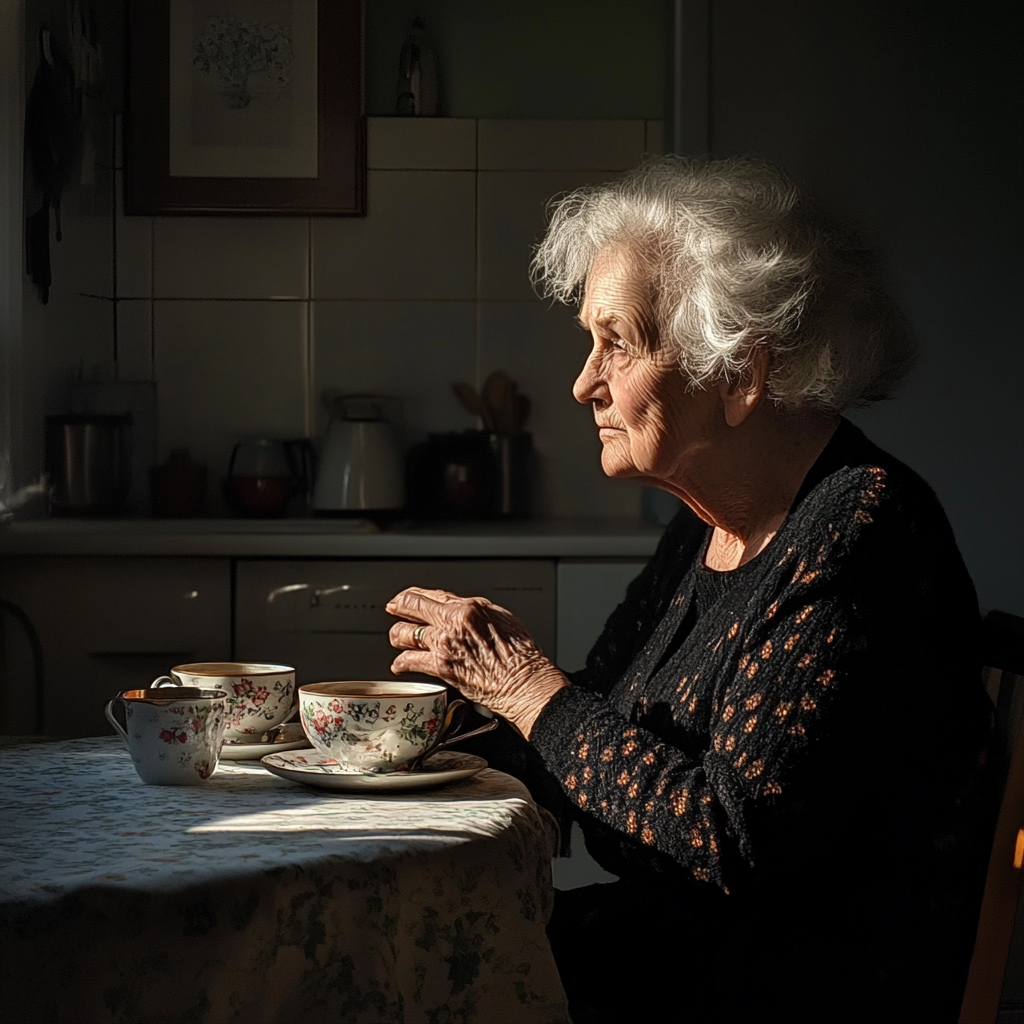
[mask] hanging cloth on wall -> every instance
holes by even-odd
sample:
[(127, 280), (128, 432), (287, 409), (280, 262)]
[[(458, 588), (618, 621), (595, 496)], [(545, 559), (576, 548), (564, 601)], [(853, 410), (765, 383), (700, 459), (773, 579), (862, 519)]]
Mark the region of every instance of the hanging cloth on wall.
[(61, 200), (64, 188), (75, 172), (81, 152), (82, 126), (76, 77), (69, 62), (60, 51), (50, 31), (44, 27), (39, 31), (39, 64), (27, 102), (25, 125), (25, 143), (29, 161), (29, 174), (42, 201), (41, 207), (26, 217), (26, 253), (28, 272), (44, 304), (48, 301), (51, 276), (49, 240), (51, 206), (55, 214), (55, 239), (61, 241)]

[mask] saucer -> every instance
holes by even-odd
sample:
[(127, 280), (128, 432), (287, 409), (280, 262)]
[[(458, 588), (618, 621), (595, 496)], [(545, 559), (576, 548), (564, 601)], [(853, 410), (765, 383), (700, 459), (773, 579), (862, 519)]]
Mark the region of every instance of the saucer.
[(315, 750), (288, 753), (272, 753), (261, 758), (261, 762), (267, 770), (280, 777), (314, 787), (351, 792), (392, 792), (428, 788), (471, 777), (487, 767), (487, 762), (478, 756), (455, 751), (440, 751), (430, 758), (418, 770), (373, 774), (340, 763)]
[(305, 748), (311, 748), (308, 739), (304, 738), (273, 742), (261, 742), (247, 743), (225, 742), (222, 746), (219, 756), (221, 760), (258, 760), (265, 755), (273, 754)]

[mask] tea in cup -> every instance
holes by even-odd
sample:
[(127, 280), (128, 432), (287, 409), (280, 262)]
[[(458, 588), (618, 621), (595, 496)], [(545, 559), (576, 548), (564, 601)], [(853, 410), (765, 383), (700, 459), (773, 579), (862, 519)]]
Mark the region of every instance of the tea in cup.
[[(152, 785), (197, 785), (208, 779), (216, 770), (225, 727), (227, 694), (222, 690), (181, 687), (170, 693), (167, 688), (123, 691), (105, 705), (105, 714), (127, 745), (137, 772), (144, 783)], [(123, 711), (125, 722), (122, 727), (114, 712), (118, 706)]]
[(299, 687), (300, 720), (307, 737), (317, 750), (341, 764), (376, 773), (415, 769), (425, 756), (453, 743), (496, 727), (498, 719), (492, 719), (483, 727), (450, 739), (453, 712), (466, 702), (459, 700), (448, 703), (447, 689), (443, 684), (390, 681), (340, 681), (305, 684)]
[(197, 687), (223, 690), (227, 695), (225, 737), (226, 742), (258, 742), (260, 737), (294, 715), (293, 699), (295, 687), (295, 669), (289, 666), (246, 663), (196, 663), (176, 666), (170, 670), (170, 675), (160, 677), (151, 684), (153, 688), (171, 686)]

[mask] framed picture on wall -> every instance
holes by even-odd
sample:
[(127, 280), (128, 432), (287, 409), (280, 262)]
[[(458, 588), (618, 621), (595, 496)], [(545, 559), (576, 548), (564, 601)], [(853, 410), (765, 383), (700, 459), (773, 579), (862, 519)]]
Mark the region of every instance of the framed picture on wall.
[(125, 213), (142, 215), (209, 214), (363, 215), (365, 211), (365, 122), (362, 105), (362, 0), (130, 0), (129, 41), (129, 103), (125, 141)]

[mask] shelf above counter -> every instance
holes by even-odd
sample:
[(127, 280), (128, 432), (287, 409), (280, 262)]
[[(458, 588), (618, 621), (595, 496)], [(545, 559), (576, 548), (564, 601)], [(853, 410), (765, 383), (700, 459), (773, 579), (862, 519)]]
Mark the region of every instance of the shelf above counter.
[(375, 558), (648, 558), (654, 551), (663, 529), (639, 520), (604, 519), (495, 521), (438, 523), (379, 531), (364, 521), (330, 519), (233, 520), (212, 518), (171, 520), (141, 519), (49, 519), (14, 521), (0, 529), (0, 556), (21, 555)]

